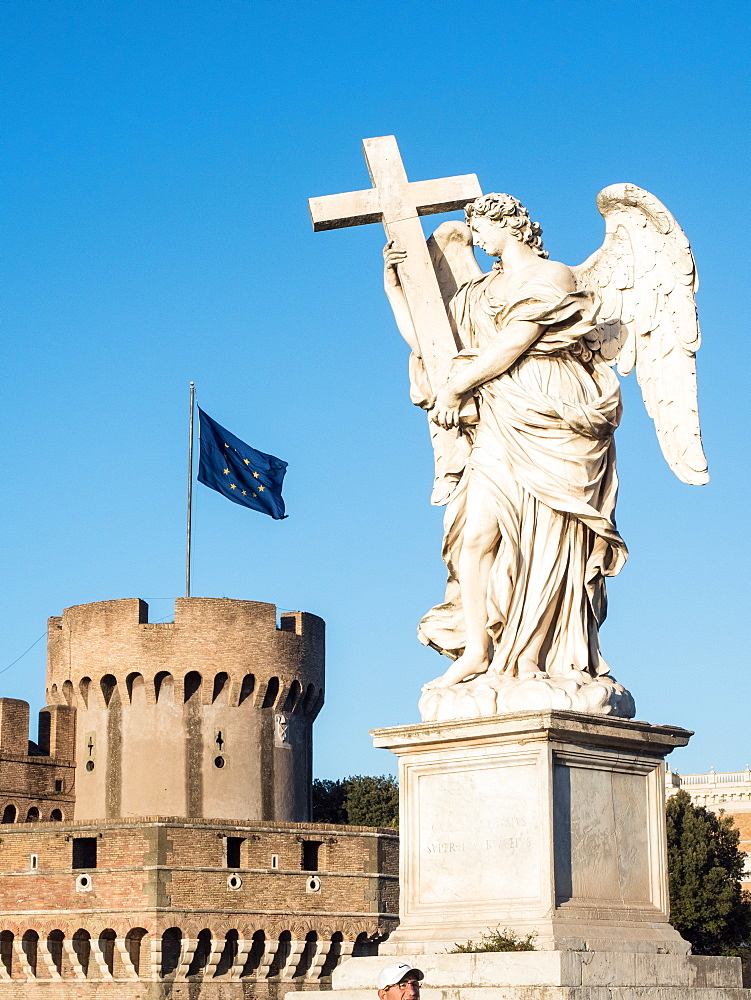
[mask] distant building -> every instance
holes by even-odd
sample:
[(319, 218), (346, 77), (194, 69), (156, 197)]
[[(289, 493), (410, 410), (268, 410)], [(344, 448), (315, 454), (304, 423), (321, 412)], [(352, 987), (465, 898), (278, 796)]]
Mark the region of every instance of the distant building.
[(324, 621), (311, 614), (277, 614), (274, 605), (224, 599), (178, 598), (173, 623), (149, 623), (147, 605), (138, 599), (101, 602), (71, 608), (49, 622), (46, 708), (40, 713), (38, 741), (29, 741), (29, 704), (0, 698), (0, 1000), (21, 995), (52, 1000), (164, 997), (227, 1000), (275, 997), (294, 989), (325, 989), (335, 966), (350, 954), (370, 954), (398, 921), (398, 834), (394, 831), (311, 823), (312, 726), (324, 700)]
[(666, 776), (666, 793), (668, 798), (681, 789), (687, 791), (695, 805), (703, 806), (715, 813), (723, 812), (732, 817), (736, 826), (740, 832), (740, 847), (746, 854), (746, 877), (742, 884), (744, 888), (751, 890), (751, 769), (748, 765), (743, 772), (716, 772), (711, 769), (709, 773), (682, 775), (668, 770)]

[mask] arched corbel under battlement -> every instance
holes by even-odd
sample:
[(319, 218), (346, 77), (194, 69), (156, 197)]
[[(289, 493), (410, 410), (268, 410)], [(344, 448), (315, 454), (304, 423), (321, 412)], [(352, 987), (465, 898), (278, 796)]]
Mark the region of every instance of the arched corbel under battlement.
[(233, 686), (231, 704), (240, 706), (250, 699), (254, 692), (255, 686), (255, 676), (251, 672), (243, 676), (242, 681), (234, 681)]
[(192, 670), (185, 674), (183, 682), (183, 701), (185, 704), (192, 703), (200, 703), (203, 685), (203, 676), (198, 670)]
[(281, 710), (285, 712), (296, 713), (301, 706), (302, 686), (298, 679), (295, 678), (285, 686), (280, 697), (279, 702), (282, 706)]
[(112, 701), (116, 694), (118, 686), (117, 678), (112, 673), (107, 673), (100, 678), (99, 683), (95, 688), (99, 708), (109, 708)]
[(91, 688), (91, 678), (87, 676), (83, 676), (79, 682), (78, 689), (79, 687), (79, 693), (85, 707), (88, 707), (90, 690)]
[(154, 682), (154, 689), (155, 703), (158, 704), (161, 702), (174, 703), (174, 699), (175, 687), (173, 675), (167, 671), (160, 671), (155, 675)]
[(229, 674), (225, 671), (220, 671), (214, 675), (213, 686), (211, 693), (211, 704), (221, 706), (230, 706), (230, 702), (231, 686)]
[(255, 691), (254, 702), (254, 706), (261, 709), (266, 708), (277, 709), (280, 696), (280, 681), (278, 677), (274, 676), (265, 681), (259, 681)]

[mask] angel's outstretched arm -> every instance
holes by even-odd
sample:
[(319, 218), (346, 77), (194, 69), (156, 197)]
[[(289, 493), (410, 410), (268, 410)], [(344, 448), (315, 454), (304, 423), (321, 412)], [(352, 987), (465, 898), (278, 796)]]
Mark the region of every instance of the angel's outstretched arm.
[(410, 347), (414, 354), (420, 357), (420, 348), (407, 302), (398, 274), (398, 265), (406, 259), (406, 252), (394, 247), (393, 240), (384, 247), (384, 288), (393, 312), (397, 326), (402, 336)]

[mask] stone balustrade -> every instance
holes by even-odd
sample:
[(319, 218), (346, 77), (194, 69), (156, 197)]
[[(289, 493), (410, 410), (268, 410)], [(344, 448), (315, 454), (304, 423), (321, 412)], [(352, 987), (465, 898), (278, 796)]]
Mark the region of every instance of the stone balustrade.
[(247, 928), (231, 928), (217, 932), (205, 927), (193, 936), (174, 926), (159, 933), (151, 933), (143, 928), (132, 928), (122, 935), (107, 927), (94, 937), (82, 928), (70, 934), (57, 929), (45, 933), (32, 929), (17, 933), (7, 929), (0, 932), (0, 997), (4, 984), (48, 982), (171, 982), (242, 981), (259, 983), (268, 980), (278, 981), (286, 990), (327, 981), (338, 964), (351, 955), (375, 953), (375, 940), (364, 931), (352, 938), (351, 932), (294, 928), (282, 931)]

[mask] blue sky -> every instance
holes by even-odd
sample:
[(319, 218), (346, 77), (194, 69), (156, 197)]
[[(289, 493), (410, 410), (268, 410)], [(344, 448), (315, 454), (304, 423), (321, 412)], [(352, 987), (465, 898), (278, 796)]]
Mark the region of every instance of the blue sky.
[[(286, 521), (275, 522), (196, 486), (194, 594), (260, 600), (319, 613), (328, 624), (327, 703), (316, 725), (316, 773), (323, 777), (392, 771), (391, 755), (372, 749), (367, 729), (416, 721), (419, 691), (446, 663), (415, 640), (416, 621), (442, 594), (441, 511), (429, 507), (431, 464), (424, 416), (408, 402), (405, 348), (381, 292), (380, 226), (313, 234), (306, 198), (368, 186), (361, 138), (394, 133), (413, 180), (476, 171), (484, 190), (510, 191), (540, 220), (551, 257), (578, 264), (601, 244), (603, 228), (594, 197), (607, 184), (626, 180), (649, 189), (672, 210), (691, 239), (702, 282), (698, 300), (705, 343), (698, 359), (701, 416), (712, 481), (702, 488), (680, 484), (664, 463), (632, 377), (624, 386), (627, 413), (617, 436), (621, 487), (617, 520), (632, 553), (624, 572), (610, 584), (610, 616), (603, 631), (604, 653), (614, 673), (636, 696), (638, 718), (697, 730), (690, 747), (670, 759), (680, 771), (742, 769), (751, 759), (748, 731), (748, 251), (749, 7), (744, 3), (522, 0), (338, 2), (5, 0), (2, 13), (4, 315), (2, 408), (3, 497), (2, 668), (43, 634), (47, 617), (77, 603), (130, 596), (149, 599), (152, 620), (170, 620), (173, 598), (183, 594), (187, 384), (196, 380), (201, 407), (241, 438), (288, 461)], [(43, 705), (44, 641), (0, 676), (0, 694)]]

